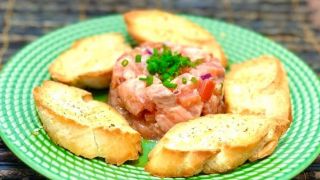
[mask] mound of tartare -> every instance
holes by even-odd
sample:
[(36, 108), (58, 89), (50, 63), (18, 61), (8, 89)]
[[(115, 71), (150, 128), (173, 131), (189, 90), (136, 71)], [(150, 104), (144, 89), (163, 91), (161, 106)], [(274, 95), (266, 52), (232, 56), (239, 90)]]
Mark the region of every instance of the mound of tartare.
[(131, 126), (141, 133), (144, 138), (153, 139), (160, 139), (174, 124), (195, 118), (201, 115), (220, 113), (224, 112), (224, 105), (222, 91), (222, 86), (225, 70), (218, 60), (212, 55), (198, 48), (171, 44), (153, 43), (146, 43), (123, 55), (118, 60), (114, 67), (110, 90), (109, 103), (119, 111), (129, 122)]

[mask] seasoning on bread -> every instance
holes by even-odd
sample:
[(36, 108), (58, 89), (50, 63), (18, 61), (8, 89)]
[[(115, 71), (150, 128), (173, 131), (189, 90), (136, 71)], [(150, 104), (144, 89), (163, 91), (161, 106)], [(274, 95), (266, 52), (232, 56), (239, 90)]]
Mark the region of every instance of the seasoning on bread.
[(200, 47), (206, 50), (211, 53), (217, 58), (219, 59), (223, 66), (227, 66), (227, 60), (222, 49), (213, 36), (213, 35), (203, 28), (187, 19), (170, 13), (158, 10), (134, 10), (128, 12), (124, 14), (124, 19), (126, 23), (128, 32), (138, 43), (149, 42), (162, 42), (169, 41), (175, 43), (184, 45)]
[(277, 122), (277, 120), (267, 118), (262, 116), (229, 114), (222, 114), (214, 115), (210, 114), (187, 122), (180, 123), (170, 129), (150, 153), (148, 163), (144, 169), (153, 175), (161, 177), (188, 177), (203, 172), (207, 174), (214, 173), (223, 173), (232, 170), (246, 162), (247, 160), (252, 161), (263, 158), (271, 154), (274, 150), (280, 137), (285, 131), (287, 122), (283, 121)]
[(260, 57), (238, 64), (232, 66), (230, 71), (226, 76), (224, 84), (225, 99), (228, 113), (249, 114), (263, 115), (280, 119), (292, 120), (291, 109), (290, 94), (286, 72), (279, 60), (272, 56), (260, 56)]
[(33, 92), (36, 106), (39, 116), (44, 128), (53, 142), (67, 149), (75, 154), (91, 159), (97, 157), (105, 158), (106, 162), (118, 165), (123, 164), (125, 161), (138, 159), (141, 148), (141, 138), (140, 134), (130, 127), (126, 120), (117, 112), (111, 107), (105, 103), (93, 100), (91, 93), (78, 88), (68, 86), (57, 82), (50, 81), (46, 81), (40, 86), (35, 88)]
[(87, 37), (79, 40), (75, 41), (70, 48), (63, 53), (50, 65), (49, 70), (52, 79), (71, 85), (83, 88), (83, 87), (96, 88), (96, 89), (107, 88), (111, 80), (113, 66), (117, 58), (127, 51), (131, 50), (131, 48), (125, 41), (124, 37), (119, 33), (109, 33)]

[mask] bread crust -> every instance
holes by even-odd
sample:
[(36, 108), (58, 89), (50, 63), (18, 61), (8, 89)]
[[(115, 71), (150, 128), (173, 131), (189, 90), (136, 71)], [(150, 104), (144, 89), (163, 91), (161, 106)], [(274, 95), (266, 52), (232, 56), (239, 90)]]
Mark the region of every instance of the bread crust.
[(188, 150), (174, 149), (174, 150), (165, 146), (166, 142), (170, 141), (170, 139), (163, 137), (161, 140), (151, 152), (148, 156), (149, 160), (145, 167), (145, 170), (155, 176), (162, 177), (188, 177), (200, 173), (203, 167), (203, 162), (208, 160), (211, 157), (219, 152), (219, 149), (204, 150), (186, 151)]
[(280, 137), (285, 129), (285, 123), (277, 123), (277, 120), (272, 119), (261, 116), (229, 114), (218, 114), (216, 115), (208, 115), (186, 122), (180, 123), (170, 129), (151, 152), (149, 155), (149, 160), (145, 168), (145, 170), (156, 176), (163, 177), (188, 177), (203, 172), (207, 174), (214, 173), (222, 173), (230, 171), (245, 163), (247, 160), (254, 161), (265, 157), (273, 152), (277, 144)]
[(206, 30), (198, 25), (182, 17), (166, 12), (154, 9), (149, 10), (136, 10), (130, 11), (124, 14), (124, 19), (127, 26), (128, 33), (139, 43), (150, 42), (164, 42), (168, 41), (184, 45), (200, 47), (207, 51), (211, 53), (217, 58), (218, 58), (224, 67), (228, 66), (227, 65), (227, 60), (225, 55), (221, 47), (217, 42), (211, 33)]
[[(262, 56), (255, 59), (247, 61), (241, 64), (233, 65), (225, 80), (224, 85), (225, 98), (227, 106), (227, 112), (233, 114), (209, 115), (176, 125), (167, 133), (156, 147), (152, 151), (149, 156), (149, 161), (145, 169), (152, 174), (161, 177), (187, 177), (201, 172), (208, 173), (222, 173), (230, 171), (236, 168), (247, 161), (255, 161), (271, 154), (275, 149), (281, 136), (284, 134), (289, 127), (292, 120), (291, 110), (290, 95), (287, 76), (284, 68), (278, 59), (271, 56)], [(186, 161), (188, 154), (197, 153), (198, 163), (200, 166), (193, 162)], [(200, 149), (203, 151), (215, 151), (216, 154), (207, 155), (198, 153)], [(191, 137), (188, 132), (196, 130), (192, 136), (200, 138), (205, 138), (206, 142)], [(209, 133), (213, 136), (206, 135), (206, 127), (216, 130)], [(165, 164), (167, 167), (162, 171), (158, 169), (159, 164)], [(179, 161), (173, 163), (172, 159), (178, 159)], [(176, 153), (182, 150), (185, 153)], [(198, 167), (193, 169), (185, 167)], [(184, 144), (180, 142), (187, 142)]]
[(278, 119), (284, 119), (292, 121), (290, 93), (287, 75), (283, 66), (279, 60), (272, 56), (264, 55), (245, 62), (243, 63), (232, 66), (230, 71), (226, 76), (224, 86), (225, 99), (228, 113), (251, 114), (262, 115), (272, 117)]
[[(122, 116), (105, 103), (94, 101), (90, 93), (86, 91), (51, 81), (45, 81), (42, 86), (35, 88), (33, 92), (37, 111), (44, 128), (53, 142), (67, 149), (73, 153), (80, 156), (91, 159), (97, 157), (103, 157), (109, 163), (119, 165), (124, 163), (125, 161), (138, 159), (141, 148), (141, 137), (139, 133), (132, 129), (122, 117)], [(88, 117), (96, 114), (95, 111), (106, 111), (99, 117)], [(65, 107), (58, 107), (61, 103), (65, 103), (71, 108)], [(100, 122), (100, 124), (90, 124), (90, 122), (95, 120)], [(83, 115), (80, 116), (71, 114), (73, 113), (77, 114), (78, 109)], [(82, 109), (73, 108), (77, 106), (88, 106)], [(111, 121), (103, 120), (103, 118), (109, 118), (113, 118)], [(110, 114), (110, 117), (101, 116), (104, 114)], [(121, 151), (115, 151), (115, 149), (121, 149)], [(80, 119), (87, 119), (81, 122)], [(64, 95), (59, 94), (63, 91)], [(52, 100), (56, 97), (55, 101)], [(58, 99), (62, 97), (64, 99)]]
[(113, 66), (117, 58), (125, 52), (131, 50), (131, 47), (126, 43), (124, 38), (122, 34), (113, 32), (114, 33), (107, 33), (88, 37), (77, 40), (73, 43), (69, 49), (64, 52), (50, 65), (49, 69), (52, 79), (67, 84), (83, 88), (86, 87), (98, 89), (107, 88), (110, 83), (111, 79)]

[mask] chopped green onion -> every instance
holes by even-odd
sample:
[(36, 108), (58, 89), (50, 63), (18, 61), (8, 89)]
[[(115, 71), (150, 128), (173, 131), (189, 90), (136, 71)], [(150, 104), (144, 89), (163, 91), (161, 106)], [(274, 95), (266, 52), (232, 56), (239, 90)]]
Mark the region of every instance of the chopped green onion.
[(121, 64), (124, 68), (125, 67), (128, 65), (129, 61), (126, 59), (122, 61)]
[(139, 53), (137, 56), (136, 54), (135, 61), (135, 62), (140, 63), (141, 61), (141, 57), (142, 57)]
[(191, 80), (192, 83), (196, 83), (197, 81), (198, 80), (194, 77), (192, 77)]
[(147, 82), (146, 80), (147, 86), (149, 86), (153, 84), (153, 76), (149, 76), (151, 75), (147, 76)]
[(165, 81), (166, 80), (170, 79), (172, 77), (167, 73), (166, 73), (161, 76), (161, 80)]
[(183, 77), (182, 79), (182, 83), (185, 84), (187, 83), (187, 81), (186, 77)]
[[(161, 51), (155, 48), (153, 50), (153, 54), (148, 58), (146, 62), (147, 64), (147, 68), (148, 72), (152, 75), (158, 75), (160, 79), (166, 87), (170, 88), (174, 88), (178, 85), (174, 83), (171, 83), (171, 80), (178, 76), (181, 71), (182, 68), (190, 67), (192, 68), (199, 64), (197, 63), (199, 62), (192, 62), (189, 57), (183, 56), (180, 53), (172, 51), (169, 47), (164, 45)], [(137, 55), (136, 58), (136, 62), (142, 58)], [(187, 83), (187, 79), (185, 79), (185, 83)]]
[(148, 76), (144, 78), (142, 77), (138, 79), (144, 81), (145, 81), (147, 86), (149, 86), (153, 84), (153, 76), (149, 75)]
[(164, 80), (163, 85), (168, 88), (173, 88), (173, 89), (177, 87), (177, 84), (173, 83), (169, 81), (165, 81)]
[(153, 51), (153, 55), (158, 55), (158, 49), (154, 48)]

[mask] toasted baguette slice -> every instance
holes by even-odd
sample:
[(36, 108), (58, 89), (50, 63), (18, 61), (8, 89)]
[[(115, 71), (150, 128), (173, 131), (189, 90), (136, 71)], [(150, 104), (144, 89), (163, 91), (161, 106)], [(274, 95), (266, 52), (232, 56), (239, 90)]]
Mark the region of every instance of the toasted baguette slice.
[(149, 154), (149, 160), (145, 168), (145, 170), (156, 176), (163, 177), (188, 177), (202, 172), (207, 173), (222, 173), (233, 169), (239, 166), (248, 160), (253, 161), (270, 155), (274, 150), (280, 137), (284, 131), (287, 123), (283, 121), (277, 122), (276, 120), (263, 117), (263, 116), (246, 115), (228, 114), (222, 114), (214, 115), (210, 114), (187, 122), (180, 123), (170, 129)]
[(39, 116), (44, 128), (53, 142), (69, 150), (75, 154), (88, 158), (103, 157), (109, 163), (119, 165), (128, 160), (134, 160), (138, 158), (141, 150), (141, 137), (139, 133), (132, 129), (124, 118), (108, 105), (102, 102), (96, 101), (92, 99), (92, 95), (86, 91), (51, 81), (45, 81), (43, 85), (35, 88), (33, 92), (36, 106)]
[(128, 32), (136, 41), (140, 43), (147, 42), (163, 42), (168, 41), (179, 44), (200, 47), (213, 54), (217, 58), (221, 61), (222, 65), (227, 66), (227, 60), (222, 49), (213, 36), (208, 31), (196, 24), (182, 17), (166, 12), (158, 10), (134, 10), (124, 14), (124, 18), (126, 23)]
[(75, 41), (71, 47), (66, 51), (59, 56), (51, 65), (49, 69), (52, 79), (71, 85), (79, 87), (86, 87), (99, 89), (106, 88), (109, 84), (111, 80), (112, 73), (112, 69), (117, 58), (127, 51), (131, 49), (131, 48), (125, 41), (124, 37), (119, 33), (107, 33), (105, 34), (97, 35), (85, 38)]
[(225, 99), (227, 107), (227, 112), (231, 113), (263, 115), (280, 119), (287, 119), (292, 120), (291, 111), (290, 93), (289, 89), (287, 76), (283, 66), (275, 57), (269, 56), (263, 56), (250, 60), (243, 63), (232, 66), (231, 70), (225, 79), (224, 85)]

